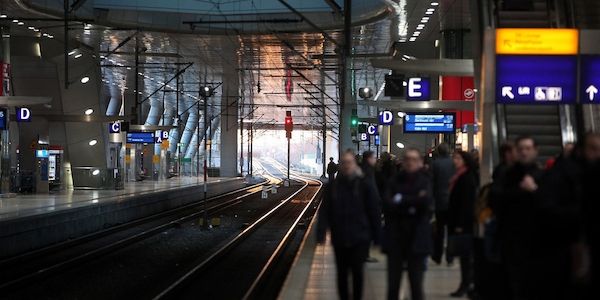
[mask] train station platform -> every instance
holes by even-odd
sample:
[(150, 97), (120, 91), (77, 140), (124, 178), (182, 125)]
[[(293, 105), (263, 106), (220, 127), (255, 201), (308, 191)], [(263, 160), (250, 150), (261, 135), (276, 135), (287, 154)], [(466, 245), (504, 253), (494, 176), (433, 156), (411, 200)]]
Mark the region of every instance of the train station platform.
[[(18, 195), (10, 198), (0, 198), (0, 245), (0, 258), (83, 235), (119, 224), (154, 214), (199, 200), (203, 197), (203, 178), (182, 177), (159, 181), (147, 181), (126, 183), (123, 190), (74, 190), (45, 194)], [(242, 177), (237, 178), (209, 178), (207, 195), (210, 197), (245, 187), (247, 183)]]
[[(339, 298), (337, 293), (335, 260), (332, 246), (329, 240), (323, 245), (317, 245), (313, 227), (297, 257), (290, 271), (279, 296), (279, 300), (334, 300)], [(425, 275), (425, 286), (426, 300), (443, 300), (458, 299), (448, 296), (458, 287), (460, 279), (460, 271), (457, 263), (451, 267), (444, 265), (438, 266), (430, 260)], [(377, 248), (373, 248), (369, 254), (378, 261), (366, 263), (365, 274), (365, 283), (363, 299), (387, 299), (387, 277), (386, 256)], [(410, 299), (410, 295), (406, 272), (403, 277), (400, 295), (401, 300)]]

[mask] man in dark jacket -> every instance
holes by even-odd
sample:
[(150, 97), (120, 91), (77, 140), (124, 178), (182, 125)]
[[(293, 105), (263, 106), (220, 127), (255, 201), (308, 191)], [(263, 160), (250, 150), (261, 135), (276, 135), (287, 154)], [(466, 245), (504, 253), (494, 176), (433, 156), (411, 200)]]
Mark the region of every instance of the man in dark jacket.
[(539, 183), (543, 173), (537, 163), (538, 148), (534, 138), (524, 136), (517, 139), (515, 143), (517, 148), (517, 162), (506, 173), (502, 188), (502, 193), (500, 202), (496, 204), (497, 208), (497, 217), (499, 229), (499, 237), (502, 244), (502, 258), (506, 271), (513, 299), (531, 299), (533, 278), (531, 261), (534, 257), (533, 248), (533, 240), (536, 234), (536, 222), (535, 218), (536, 210), (535, 201)]
[[(437, 264), (441, 263), (443, 252), (444, 254), (444, 244), (447, 230), (448, 216), (449, 182), (454, 172), (454, 168), (452, 160), (450, 157), (450, 151), (448, 145), (442, 142), (437, 148), (438, 156), (433, 162), (431, 167), (433, 190), (433, 197), (435, 201), (435, 220), (436, 229), (435, 227), (434, 249), (432, 258)], [(446, 260), (449, 265), (452, 262), (452, 258), (446, 256)]]
[(333, 157), (330, 157), (330, 161), (327, 166), (327, 170), (328, 178), (329, 182), (331, 182), (335, 179), (335, 175), (338, 171), (338, 166), (334, 161)]
[(572, 155), (566, 155), (551, 168), (541, 182), (538, 195), (538, 234), (536, 235), (535, 264), (534, 270), (540, 271), (536, 275), (535, 296), (540, 299), (576, 299), (577, 290), (573, 284), (574, 280), (581, 279), (585, 274), (577, 274), (587, 266), (574, 264), (575, 261), (583, 263), (582, 259), (589, 254), (580, 250), (588, 250), (584, 243), (590, 241), (583, 229), (585, 224), (584, 209), (586, 201), (597, 201), (600, 197), (597, 191), (599, 165), (600, 161), (600, 134), (588, 134), (584, 140), (583, 147)]
[(343, 154), (341, 160), (340, 173), (337, 178), (326, 187), (324, 198), (319, 214), (319, 221), (317, 229), (317, 242), (324, 242), (327, 229), (331, 230), (331, 238), (334, 249), (336, 261), (338, 291), (341, 299), (350, 299), (348, 285), (348, 274), (352, 272), (353, 294), (352, 299), (361, 299), (363, 292), (364, 265), (371, 243), (379, 241), (380, 222), (379, 197), (372, 180), (366, 180), (363, 176), (362, 172), (358, 165), (352, 152), (348, 151)]
[(384, 250), (388, 257), (388, 300), (398, 300), (402, 273), (406, 263), (410, 284), (412, 300), (420, 300), (424, 298), (423, 279), (425, 270), (426, 258), (432, 251), (432, 229), (430, 223), (433, 206), (430, 177), (423, 171), (423, 159), (419, 151), (415, 149), (407, 149), (404, 155), (403, 161), (404, 169), (393, 178), (386, 193), (384, 203), (385, 231)]

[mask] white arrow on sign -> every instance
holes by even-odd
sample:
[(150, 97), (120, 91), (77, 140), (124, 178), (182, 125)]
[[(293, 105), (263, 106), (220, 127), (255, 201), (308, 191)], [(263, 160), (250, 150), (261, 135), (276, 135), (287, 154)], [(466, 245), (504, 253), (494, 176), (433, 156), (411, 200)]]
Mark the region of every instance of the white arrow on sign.
[(588, 95), (589, 93), (589, 100), (592, 101), (594, 100), (595, 94), (599, 93), (598, 92), (598, 90), (594, 85), (590, 85), (585, 91)]
[(508, 86), (504, 86), (503, 88), (502, 86), (502, 97), (509, 97), (510, 99), (514, 99), (514, 94), (512, 92), (512, 87)]

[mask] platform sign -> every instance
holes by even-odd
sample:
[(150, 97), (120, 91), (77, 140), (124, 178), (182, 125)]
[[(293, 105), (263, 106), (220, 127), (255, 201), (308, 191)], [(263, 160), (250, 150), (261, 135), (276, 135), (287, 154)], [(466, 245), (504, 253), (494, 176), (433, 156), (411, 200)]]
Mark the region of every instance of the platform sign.
[(599, 93), (600, 89), (600, 55), (581, 55), (580, 76), (580, 88), (579, 92), (580, 96), (580, 100), (582, 104), (600, 104), (600, 97)]
[(569, 55), (497, 55), (496, 60), (496, 99), (497, 103), (506, 104), (571, 104), (576, 102), (577, 72), (577, 57)]
[(23, 107), (16, 107), (16, 121), (19, 122), (30, 122), (32, 116), (31, 111), (29, 108)]
[(7, 125), (8, 111), (6, 108), (0, 108), (0, 130), (5, 130), (7, 129)]
[(407, 81), (407, 86), (406, 99), (409, 101), (428, 101), (431, 99), (430, 90), (430, 78), (409, 78)]
[(370, 136), (377, 135), (378, 133), (378, 126), (376, 125), (372, 125), (372, 124), (367, 126), (367, 131), (366, 131)]
[(121, 131), (121, 123), (119, 122), (112, 122), (110, 123), (109, 124), (109, 133), (120, 133)]
[(511, 55), (577, 55), (579, 44), (579, 33), (577, 29), (538, 28), (504, 28), (496, 30), (496, 54)]
[(394, 117), (393, 112), (388, 110), (384, 110), (386, 111), (381, 111), (379, 114), (379, 124), (382, 125), (393, 125)]
[(134, 144), (138, 144), (142, 143), (151, 144), (155, 143), (154, 133), (152, 132), (128, 132), (127, 135), (127, 143)]
[(404, 133), (455, 133), (456, 115), (453, 113), (407, 113), (404, 117)]

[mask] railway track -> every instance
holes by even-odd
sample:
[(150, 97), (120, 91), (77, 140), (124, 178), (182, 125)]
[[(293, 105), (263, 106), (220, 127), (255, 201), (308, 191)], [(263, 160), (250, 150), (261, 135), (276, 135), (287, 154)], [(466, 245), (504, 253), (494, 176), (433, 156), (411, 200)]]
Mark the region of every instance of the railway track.
[[(224, 245), (207, 258), (199, 262), (187, 271), (174, 279), (172, 283), (158, 292), (154, 299), (182, 299), (195, 298), (218, 299), (258, 299), (273, 298), (273, 291), (267, 291), (264, 287), (272, 280), (282, 280), (285, 276), (276, 272), (277, 269), (288, 270), (277, 266), (286, 258), (291, 263), (290, 258), (294, 258), (297, 248), (290, 246), (295, 243), (299, 247), (299, 242), (303, 240), (306, 221), (314, 215), (322, 186), (322, 182), (294, 174), (291, 178), (302, 182), (301, 188), (269, 211)], [(279, 166), (271, 164), (272, 168), (279, 169), (280, 173), (284, 173)]]
[[(0, 260), (0, 291), (17, 289), (35, 280), (48, 276), (123, 248), (150, 237), (170, 228), (177, 227), (182, 223), (202, 216), (205, 210), (212, 215), (239, 203), (245, 198), (258, 193), (262, 191), (263, 182), (209, 198), (205, 201), (200, 201), (188, 204), (174, 209), (119, 225), (94, 233), (12, 257)], [(280, 183), (273, 176), (267, 183), (272, 184)]]

